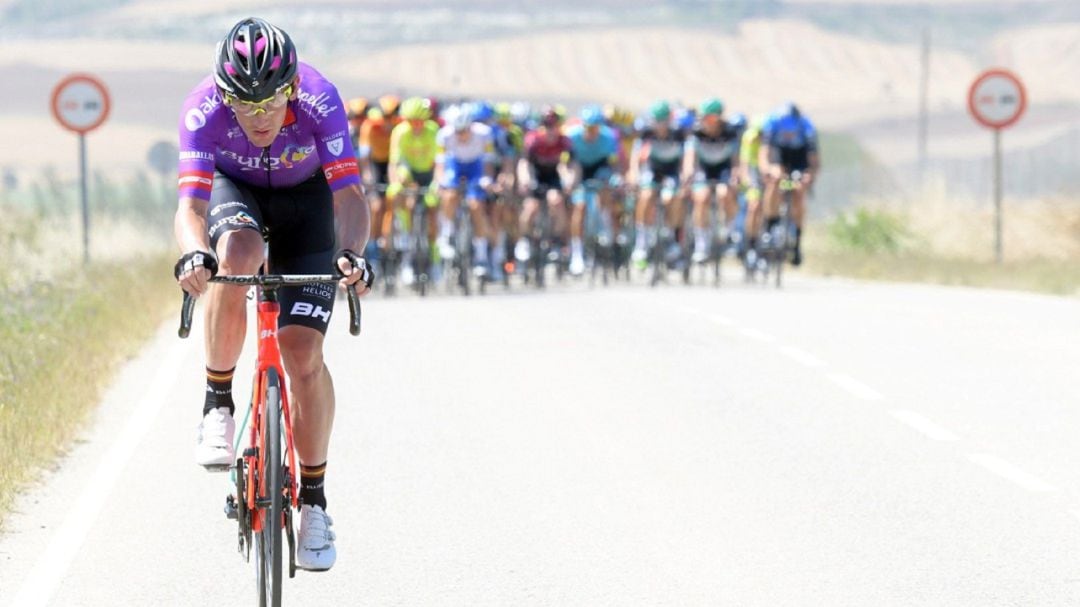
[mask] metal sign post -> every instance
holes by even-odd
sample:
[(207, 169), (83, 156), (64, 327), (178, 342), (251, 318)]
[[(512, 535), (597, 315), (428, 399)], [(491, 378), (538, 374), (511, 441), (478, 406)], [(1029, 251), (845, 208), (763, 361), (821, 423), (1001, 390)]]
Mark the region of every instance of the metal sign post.
[(994, 244), (996, 263), (1003, 263), (1002, 155), (1001, 144), (1001, 131), (1017, 122), (1027, 107), (1026, 92), (1019, 78), (1007, 70), (999, 69), (990, 69), (978, 76), (969, 89), (968, 100), (969, 111), (978, 123), (993, 130), (993, 190), (995, 217), (994, 225), (995, 235)]
[(83, 233), (84, 263), (89, 262), (89, 205), (88, 201), (86, 147), (85, 137), (86, 133), (98, 127), (105, 121), (110, 109), (110, 103), (107, 90), (102, 82), (96, 78), (85, 74), (74, 74), (65, 78), (53, 89), (51, 103), (52, 112), (57, 121), (65, 128), (77, 133), (79, 138), (80, 193)]

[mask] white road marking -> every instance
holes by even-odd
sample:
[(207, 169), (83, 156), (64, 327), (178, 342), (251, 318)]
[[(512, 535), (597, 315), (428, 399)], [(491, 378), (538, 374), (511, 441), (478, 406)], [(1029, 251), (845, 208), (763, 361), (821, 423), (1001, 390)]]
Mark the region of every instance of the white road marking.
[(718, 325), (726, 327), (731, 327), (735, 325), (735, 322), (731, 319), (725, 316), (719, 315), (709, 315), (708, 319), (712, 322)]
[(775, 337), (769, 334), (759, 330), (751, 328), (740, 329), (740, 333), (744, 336), (754, 340), (769, 343), (777, 340)]
[(688, 315), (696, 316), (701, 314), (699, 310), (695, 308), (685, 306), (680, 305), (675, 308), (682, 313)]
[(1036, 492), (1044, 492), (1057, 491), (1056, 487), (1010, 463), (994, 455), (982, 453), (967, 454), (968, 459), (991, 472), (1012, 482), (1029, 491)]
[(14, 600), (13, 605), (19, 607), (47, 605), (96, 520), (112, 489), (143, 438), (152, 425), (157, 413), (170, 394), (177, 379), (176, 370), (189, 351), (191, 340), (172, 345), (164, 357), (137, 408), (88, 481), (82, 493), (74, 503), (65, 520), (53, 536), (48, 546), (38, 559)]
[(898, 409), (890, 412), (893, 417), (934, 440), (943, 441), (955, 441), (960, 440), (958, 436), (927, 418), (913, 411), (903, 410)]
[(803, 365), (812, 368), (819, 368), (825, 366), (824, 362), (815, 356), (803, 350), (793, 346), (783, 346), (779, 349), (782, 353)]
[(863, 400), (876, 401), (884, 400), (884, 396), (879, 392), (859, 381), (845, 374), (839, 373), (831, 373), (827, 375), (831, 381), (847, 391), (851, 394)]

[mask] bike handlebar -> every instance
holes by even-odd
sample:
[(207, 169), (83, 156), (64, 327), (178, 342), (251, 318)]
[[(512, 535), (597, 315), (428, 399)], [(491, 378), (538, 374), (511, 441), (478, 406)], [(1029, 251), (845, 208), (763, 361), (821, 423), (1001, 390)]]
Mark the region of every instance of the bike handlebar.
[[(308, 285), (338, 282), (343, 276), (327, 274), (328, 275), (227, 275), (210, 277), (209, 282), (237, 285), (244, 285), (275, 289), (289, 285)], [(355, 284), (350, 284), (346, 289), (348, 299), (350, 315), (349, 331), (351, 335), (356, 336), (360, 334), (361, 326), (361, 307)], [(183, 295), (180, 326), (178, 332), (179, 338), (187, 338), (190, 333), (195, 302), (195, 298), (184, 290)]]

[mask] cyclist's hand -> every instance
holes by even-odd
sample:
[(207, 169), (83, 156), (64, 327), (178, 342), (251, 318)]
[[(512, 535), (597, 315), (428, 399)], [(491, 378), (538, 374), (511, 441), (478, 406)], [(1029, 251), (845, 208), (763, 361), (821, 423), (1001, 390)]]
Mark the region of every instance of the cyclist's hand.
[(217, 274), (218, 267), (217, 258), (213, 253), (202, 251), (192, 251), (180, 257), (174, 267), (174, 276), (183, 290), (195, 297), (203, 295), (208, 289), (210, 278)]
[(809, 187), (814, 181), (814, 176), (812, 172), (808, 171), (802, 174), (801, 181), (804, 186)]
[(337, 254), (336, 261), (336, 266), (343, 276), (340, 283), (344, 288), (355, 284), (357, 294), (363, 296), (369, 292), (374, 280), (374, 273), (364, 258), (360, 257), (354, 252), (348, 249), (344, 249)]

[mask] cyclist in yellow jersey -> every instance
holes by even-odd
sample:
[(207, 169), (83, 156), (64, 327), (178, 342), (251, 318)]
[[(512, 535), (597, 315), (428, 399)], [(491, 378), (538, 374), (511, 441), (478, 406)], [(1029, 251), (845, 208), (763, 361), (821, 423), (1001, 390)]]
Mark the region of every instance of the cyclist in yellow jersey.
[[(400, 207), (399, 198), (406, 187), (415, 184), (423, 193), (424, 204), (430, 208), (438, 207), (438, 197), (430, 188), (433, 180), (435, 160), (438, 151), (437, 136), (439, 125), (431, 119), (429, 105), (424, 99), (415, 97), (405, 100), (400, 111), (405, 121), (395, 126), (391, 134), (389, 148), (389, 185), (387, 189), (387, 202), (390, 212), (385, 215), (383, 233), (389, 233), (394, 215)], [(404, 284), (412, 283), (412, 260), (406, 259), (402, 267)], [(436, 223), (432, 220), (429, 225), (429, 239), (434, 240)], [(417, 198), (409, 198), (405, 203), (410, 215)]]
[(748, 251), (754, 249), (756, 245), (756, 240), (761, 228), (762, 217), (761, 194), (762, 181), (759, 165), (759, 158), (762, 142), (762, 130), (765, 120), (764, 116), (756, 115), (750, 122), (741, 140), (740, 157), (738, 172), (740, 184), (746, 189), (747, 211), (745, 227), (748, 241), (747, 246)]

